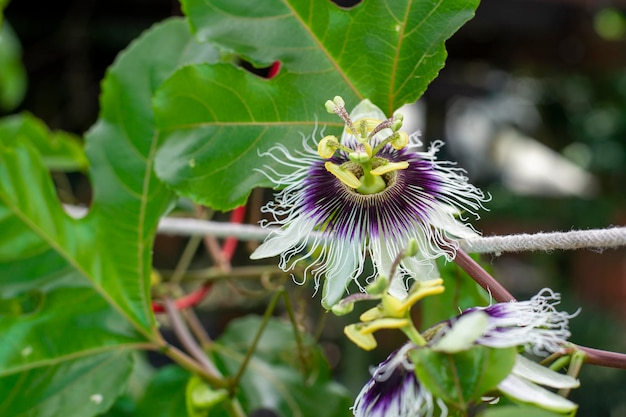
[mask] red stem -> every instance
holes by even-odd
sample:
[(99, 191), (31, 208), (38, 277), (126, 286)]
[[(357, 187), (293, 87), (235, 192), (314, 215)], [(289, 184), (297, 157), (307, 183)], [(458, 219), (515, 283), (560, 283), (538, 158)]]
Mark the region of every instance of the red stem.
[(515, 301), (515, 297), (503, 286), (497, 281), (465, 252), (461, 249), (457, 249), (455, 261), (459, 266), (494, 298), (498, 302), (504, 302)]
[[(237, 238), (231, 237), (227, 237), (222, 246), (222, 256), (230, 262), (231, 261), (237, 246), (238, 242)], [(243, 222), (245, 214), (245, 206), (240, 206), (231, 212), (230, 217), (230, 223), (236, 223), (240, 224)]]
[[(175, 300), (173, 304), (179, 310), (192, 307), (196, 305), (202, 301), (206, 297), (210, 291), (212, 287), (212, 282), (209, 282), (192, 292), (182, 297)], [(152, 309), (154, 313), (162, 313), (166, 311), (164, 306), (161, 302), (152, 301)]]

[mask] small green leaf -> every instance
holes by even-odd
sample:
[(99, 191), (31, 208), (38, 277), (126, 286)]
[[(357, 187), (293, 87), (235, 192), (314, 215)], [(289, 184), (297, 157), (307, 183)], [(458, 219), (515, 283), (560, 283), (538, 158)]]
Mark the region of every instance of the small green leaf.
[(42, 157), (45, 165), (49, 170), (68, 171), (82, 171), (87, 169), (88, 161), (84, 152), (83, 146), (78, 137), (66, 132), (50, 132), (42, 122), (27, 112), (19, 115), (11, 116), (0, 120), (0, 137), (4, 138), (4, 143), (15, 145), (21, 143), (29, 143), (36, 148)]
[(188, 381), (186, 389), (186, 397), (187, 411), (190, 417), (207, 417), (212, 409), (228, 398), (228, 391), (224, 389), (214, 389), (212, 387), (199, 377), (194, 375)]
[(83, 357), (79, 357), (59, 363), (54, 363), (47, 367), (34, 369), (0, 377), (0, 391), (1, 395), (0, 408), (0, 415), (15, 417), (59, 417), (82, 417), (100, 414), (108, 409), (125, 388), (126, 381), (132, 369), (132, 354), (129, 350), (106, 351)]
[[(341, 417), (351, 415), (349, 409), (352, 401), (345, 389), (338, 384), (332, 381), (328, 366), (319, 348), (310, 345), (311, 341), (306, 338), (304, 351), (299, 351), (294, 335), (292, 327), (273, 318), (268, 324), (251, 359), (239, 385), (241, 402), (248, 413), (261, 408), (272, 410), (282, 417), (300, 416), (305, 417)], [(261, 324), (261, 317), (250, 316), (232, 322), (218, 341), (211, 352), (225, 375), (234, 376), (240, 367), (248, 348)]]
[(495, 349), (482, 346), (475, 346), (469, 350), (453, 354), (448, 354), (434, 351), (426, 348), (413, 350), (409, 353), (415, 366), (415, 370), (418, 380), (437, 397), (441, 398), (450, 406), (459, 411), (467, 411), (469, 406), (476, 402), (480, 401), (481, 397), (496, 388), (499, 382), (503, 380), (513, 369), (517, 352), (514, 347), (501, 349)]

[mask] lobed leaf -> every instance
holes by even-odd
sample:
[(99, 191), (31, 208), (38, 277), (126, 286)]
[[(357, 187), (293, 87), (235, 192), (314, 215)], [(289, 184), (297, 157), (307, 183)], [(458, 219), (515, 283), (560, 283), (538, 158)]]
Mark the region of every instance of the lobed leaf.
[(337, 95), (343, 96), (349, 109), (365, 98), (369, 98), (389, 115), (403, 104), (416, 101), (444, 64), (446, 56), (444, 42), (474, 13), (478, 0), (408, 1), (367, 0), (350, 10), (341, 9), (331, 2), (315, 2), (300, 0), (273, 0), (261, 2), (214, 0), (184, 0), (183, 6), (190, 22), (200, 38), (260, 66), (280, 61), (283, 67), (278, 75), (269, 81), (229, 64), (192, 66), (182, 69), (166, 82), (155, 97), (155, 115), (163, 145), (157, 154), (156, 171), (160, 178), (181, 194), (203, 204), (225, 210), (243, 204), (253, 187), (276, 185), (258, 171), (277, 168), (270, 158), (259, 158), (259, 154), (279, 143), (293, 154), (302, 148), (302, 137), (320, 133), (315, 127), (322, 124), (338, 135), (343, 124), (334, 116), (326, 113), (323, 106), (325, 101)]
[[(173, 194), (154, 176), (153, 163), (157, 140), (151, 106), (152, 93), (179, 65), (215, 58), (214, 48), (196, 43), (183, 20), (173, 19), (147, 32), (123, 53), (109, 70), (103, 84), (100, 119), (86, 137), (86, 149), (94, 191), (94, 200), (88, 215), (80, 220), (66, 215), (56, 195), (49, 173), (38, 150), (48, 153), (56, 140), (66, 141), (68, 137), (55, 137), (30, 116), (19, 116), (5, 121), (0, 128), (0, 240), (0, 291), (3, 307), (0, 311), (0, 332), (8, 337), (0, 346), (0, 375), (13, 382), (22, 375), (34, 375), (24, 380), (22, 388), (31, 394), (30, 403), (47, 402), (51, 404), (65, 401), (64, 375), (107, 352), (116, 356), (131, 348), (162, 344), (150, 305), (150, 282), (152, 245), (158, 220), (173, 199)], [(120, 361), (117, 383), (100, 393), (107, 401), (119, 393), (122, 376), (130, 371), (131, 361)], [(87, 416), (102, 412), (105, 408), (79, 408)], [(39, 375), (46, 375), (47, 391), (39, 383)]]

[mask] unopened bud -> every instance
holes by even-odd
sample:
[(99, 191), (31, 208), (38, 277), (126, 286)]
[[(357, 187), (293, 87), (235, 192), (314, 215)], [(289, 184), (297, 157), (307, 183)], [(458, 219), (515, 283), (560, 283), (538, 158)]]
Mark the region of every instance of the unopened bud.
[(376, 280), (369, 284), (366, 288), (366, 293), (373, 295), (377, 295), (382, 294), (387, 291), (389, 285), (389, 281), (387, 277), (380, 275), (376, 279)]

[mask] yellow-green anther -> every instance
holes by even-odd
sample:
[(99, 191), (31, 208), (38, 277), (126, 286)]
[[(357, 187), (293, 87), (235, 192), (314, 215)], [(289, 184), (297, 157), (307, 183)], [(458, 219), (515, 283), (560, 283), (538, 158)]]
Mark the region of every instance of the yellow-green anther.
[(317, 149), (318, 153), (322, 158), (327, 159), (332, 157), (339, 146), (339, 142), (337, 138), (333, 135), (329, 135), (324, 137), (318, 144), (318, 148)]
[(325, 103), (325, 107), (328, 113), (335, 113), (341, 108), (345, 107), (345, 103), (343, 99), (339, 96), (335, 96), (332, 100), (327, 100)]
[(371, 308), (360, 315), (359, 320), (363, 322), (369, 322), (378, 319), (382, 318), (383, 316), (381, 307), (377, 306), (372, 308)]
[(326, 170), (337, 177), (340, 181), (349, 187), (356, 189), (362, 185), (358, 178), (351, 172), (343, 169), (339, 166), (331, 162), (326, 162), (325, 165)]
[(397, 113), (393, 115), (393, 120), (391, 124), (391, 129), (395, 132), (400, 131), (398, 130), (402, 127), (404, 115), (400, 113)]
[(391, 139), (390, 142), (394, 149), (398, 150), (402, 149), (407, 146), (408, 142), (409, 142), (409, 138), (407, 133), (403, 131), (399, 131), (401, 132), (394, 132), (390, 139)]
[(384, 295), (381, 304), (384, 311), (384, 315), (387, 317), (401, 318), (406, 316), (410, 306), (407, 307), (406, 303), (390, 295)]
[(344, 327), (344, 334), (354, 343), (360, 348), (368, 351), (377, 347), (377, 343), (373, 335), (369, 333), (364, 334), (359, 331), (361, 324), (352, 324)]
[(408, 297), (402, 302), (405, 304), (405, 308), (410, 309), (415, 303), (424, 298), (428, 296), (433, 295), (440, 294), (444, 292), (445, 288), (442, 284), (443, 280), (439, 278), (434, 280), (424, 281), (417, 283), (418, 287), (414, 290), (410, 291)]
[(410, 320), (406, 318), (382, 318), (363, 324), (361, 324), (361, 328), (359, 329), (359, 333), (364, 334), (370, 334), (382, 329), (399, 329), (407, 326), (411, 324)]
[(392, 162), (382, 165), (378, 166), (378, 167), (370, 171), (371, 174), (375, 176), (380, 176), (387, 173), (398, 170), (406, 169), (409, 165), (407, 161), (400, 162)]

